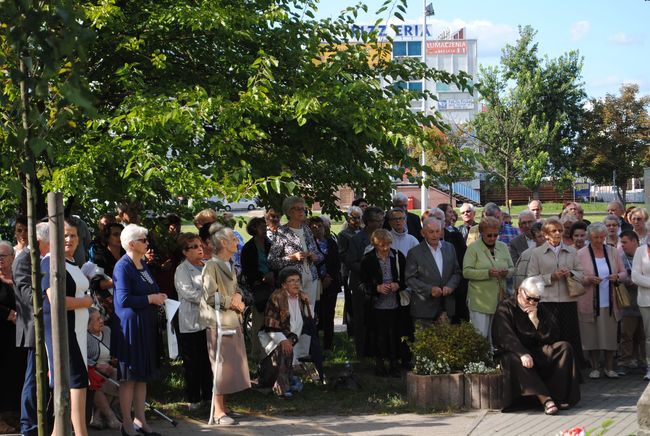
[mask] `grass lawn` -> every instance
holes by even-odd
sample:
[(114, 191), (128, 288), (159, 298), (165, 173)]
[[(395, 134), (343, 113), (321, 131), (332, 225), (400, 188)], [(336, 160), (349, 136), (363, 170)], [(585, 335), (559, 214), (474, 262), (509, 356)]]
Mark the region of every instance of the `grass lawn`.
[[(227, 404), (235, 410), (250, 414), (279, 415), (295, 415), (306, 416), (324, 414), (352, 415), (367, 414), (389, 414), (414, 412), (423, 413), (449, 413), (450, 410), (419, 409), (408, 404), (406, 400), (405, 379), (374, 376), (374, 362), (367, 359), (360, 361), (356, 359), (352, 341), (348, 339), (346, 333), (336, 333), (333, 351), (325, 353), (325, 372), (330, 384), (324, 386), (309, 382), (305, 382), (304, 390), (290, 399), (281, 399), (269, 392), (253, 389), (228, 396)], [(172, 361), (164, 366), (159, 384), (150, 382), (148, 398), (158, 408), (173, 417), (187, 416), (205, 421), (209, 415), (209, 404), (195, 412), (188, 412), (183, 392), (184, 384), (181, 361)], [(342, 372), (346, 361), (352, 364), (354, 376), (361, 386), (357, 391), (342, 387), (334, 388), (333, 383)]]

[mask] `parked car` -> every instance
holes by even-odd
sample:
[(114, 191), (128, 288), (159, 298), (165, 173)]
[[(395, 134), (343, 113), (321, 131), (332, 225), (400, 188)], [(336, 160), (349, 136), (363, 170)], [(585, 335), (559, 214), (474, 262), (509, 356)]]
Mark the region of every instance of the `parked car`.
[(228, 202), (225, 198), (212, 197), (207, 201), (217, 210), (224, 210), (228, 211), (235, 210), (253, 210), (259, 207), (256, 199), (250, 199), (242, 198), (238, 201), (234, 202)]

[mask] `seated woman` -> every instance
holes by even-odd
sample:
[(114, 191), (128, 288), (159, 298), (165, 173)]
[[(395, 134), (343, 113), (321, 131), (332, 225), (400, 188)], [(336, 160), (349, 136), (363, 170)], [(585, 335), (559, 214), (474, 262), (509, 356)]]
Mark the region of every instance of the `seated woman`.
[(90, 425), (94, 428), (101, 429), (105, 427), (112, 429), (119, 429), (121, 424), (110, 406), (110, 401), (119, 395), (115, 384), (103, 380), (107, 378), (116, 379), (117, 369), (112, 363), (110, 352), (110, 341), (111, 331), (109, 327), (104, 325), (104, 321), (98, 309), (91, 307), (89, 311), (87, 343), (87, 352), (89, 371), (89, 378), (93, 379), (92, 374), (97, 372), (101, 381), (98, 387), (91, 382), (89, 389), (95, 392), (93, 400), (94, 410)]
[(313, 331), (313, 319), (308, 295), (301, 290), (301, 273), (296, 267), (284, 267), (278, 275), (278, 282), (280, 286), (270, 297), (265, 311), (264, 324), (259, 334), (261, 345), (266, 356), (261, 360), (259, 382), (261, 387), (273, 387), (274, 392), (279, 396), (292, 397), (292, 391), (299, 390), (300, 385), (298, 379), (292, 375), (293, 366), (298, 364), (298, 358), (308, 355), (310, 347), (310, 337), (302, 335)]
[(544, 294), (545, 284), (539, 277), (529, 277), (522, 282), (514, 296), (500, 303), (494, 316), (492, 328), (492, 339), (495, 350), (495, 359), (500, 362), (509, 384), (504, 393), (504, 411), (510, 408), (522, 397), (535, 397), (544, 407), (545, 415), (556, 415), (559, 409), (567, 409), (573, 406), (580, 400), (579, 375), (574, 356), (574, 351), (569, 342), (559, 340), (559, 328), (551, 312), (544, 306), (538, 304)]

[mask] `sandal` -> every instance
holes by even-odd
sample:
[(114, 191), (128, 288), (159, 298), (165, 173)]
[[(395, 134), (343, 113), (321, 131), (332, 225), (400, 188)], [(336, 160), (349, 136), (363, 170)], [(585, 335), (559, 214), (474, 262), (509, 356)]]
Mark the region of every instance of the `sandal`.
[(552, 398), (548, 398), (543, 404), (544, 408), (544, 413), (547, 415), (557, 415), (559, 411), (559, 410)]

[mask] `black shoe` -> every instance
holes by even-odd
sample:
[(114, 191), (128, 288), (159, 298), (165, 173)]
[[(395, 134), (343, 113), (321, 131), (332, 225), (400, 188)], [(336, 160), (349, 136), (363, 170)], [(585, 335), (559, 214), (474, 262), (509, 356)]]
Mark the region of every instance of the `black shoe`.
[(159, 433), (154, 431), (148, 432), (146, 431), (142, 428), (138, 426), (134, 425), (134, 427), (136, 430), (138, 432), (144, 435), (145, 436), (163, 436)]

